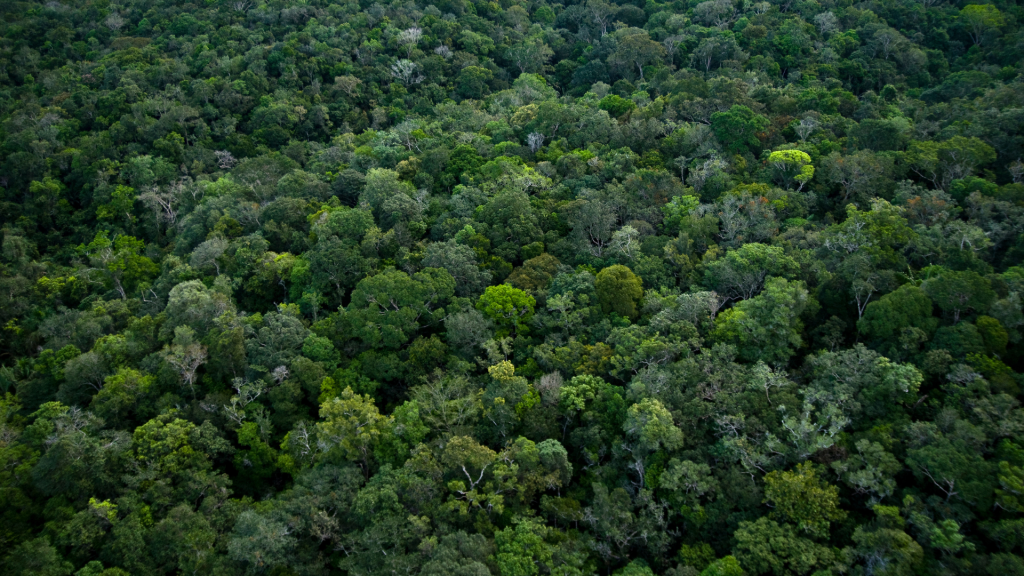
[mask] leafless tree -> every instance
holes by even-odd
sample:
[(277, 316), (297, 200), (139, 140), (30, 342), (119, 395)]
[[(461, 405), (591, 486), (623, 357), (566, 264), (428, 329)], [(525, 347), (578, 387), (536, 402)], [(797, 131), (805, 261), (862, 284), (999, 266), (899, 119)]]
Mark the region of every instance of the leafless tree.
[(527, 142), (530, 149), (535, 154), (541, 147), (545, 139), (544, 135), (538, 132), (532, 132), (527, 137)]

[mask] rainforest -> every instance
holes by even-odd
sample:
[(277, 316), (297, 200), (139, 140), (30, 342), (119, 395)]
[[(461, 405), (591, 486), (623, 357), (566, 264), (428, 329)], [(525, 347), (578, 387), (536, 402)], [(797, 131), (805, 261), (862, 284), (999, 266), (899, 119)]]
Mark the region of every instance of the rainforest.
[(1006, 0), (4, 0), (0, 10), (0, 576), (416, 576), (1023, 576), (1024, 556), (1024, 6)]

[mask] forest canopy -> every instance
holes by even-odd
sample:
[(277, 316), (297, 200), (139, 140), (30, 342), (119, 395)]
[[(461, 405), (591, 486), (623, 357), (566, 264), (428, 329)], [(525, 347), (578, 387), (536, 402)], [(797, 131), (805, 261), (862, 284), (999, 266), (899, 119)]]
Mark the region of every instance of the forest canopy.
[(378, 0), (8, 0), (0, 9), (0, 576), (320, 575), (547, 576), (1024, 575), (1024, 9), (1010, 0)]

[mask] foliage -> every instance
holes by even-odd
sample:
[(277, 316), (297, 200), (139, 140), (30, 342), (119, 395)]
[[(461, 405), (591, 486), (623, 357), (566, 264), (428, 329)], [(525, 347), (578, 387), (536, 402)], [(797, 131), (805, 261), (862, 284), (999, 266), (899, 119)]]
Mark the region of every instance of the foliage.
[(0, 2), (0, 575), (161, 576), (166, 574), (658, 576), (1024, 574), (1024, 75), (1024, 8), (1013, 2), (656, 1), (196, 2), (82, 0), (74, 2)]

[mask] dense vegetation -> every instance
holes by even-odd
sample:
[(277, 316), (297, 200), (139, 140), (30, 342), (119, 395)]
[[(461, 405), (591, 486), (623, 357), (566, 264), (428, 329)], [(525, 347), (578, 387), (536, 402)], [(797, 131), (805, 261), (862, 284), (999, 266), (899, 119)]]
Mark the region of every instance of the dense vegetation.
[(10, 0), (0, 6), (0, 575), (107, 576), (178, 574), (668, 575), (1024, 575), (1024, 182), (1024, 9), (1008, 0), (982, 4), (936, 0), (622, 0), (550, 1), (162, 0)]

